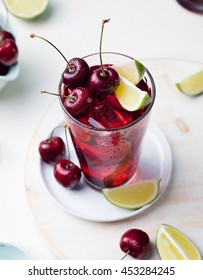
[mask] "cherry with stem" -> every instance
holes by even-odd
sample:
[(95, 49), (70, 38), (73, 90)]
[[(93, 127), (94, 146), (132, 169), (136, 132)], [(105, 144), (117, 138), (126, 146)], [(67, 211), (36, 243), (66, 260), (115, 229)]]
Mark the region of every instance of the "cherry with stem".
[(54, 132), (57, 127), (52, 130), (52, 131), (49, 138), (40, 142), (39, 147), (39, 152), (43, 161), (49, 164), (53, 164), (65, 156), (66, 152), (65, 144), (64, 143), (61, 137), (55, 136), (54, 137)]
[(67, 159), (61, 159), (55, 164), (54, 169), (54, 176), (57, 182), (61, 185), (66, 188), (74, 188), (77, 186), (78, 186), (81, 176), (81, 171), (79, 167), (74, 164), (74, 163)]
[(57, 128), (64, 128), (64, 131), (66, 143), (67, 157), (69, 161), (70, 159), (70, 153), (68, 141), (67, 128), (67, 124), (66, 124), (62, 126), (59, 126), (55, 127), (52, 131), (49, 139), (52, 139), (55, 131)]
[[(68, 95), (62, 95), (63, 99), (63, 104), (65, 108), (72, 116), (77, 117), (81, 117), (89, 113), (94, 103), (94, 99), (92, 94), (87, 88), (81, 87), (77, 87), (70, 91)], [(45, 91), (41, 91), (41, 93), (45, 93), (57, 96), (61, 96), (60, 94), (52, 93)]]
[(129, 255), (130, 251), (129, 249), (121, 259), (122, 260), (123, 260)]
[(67, 159), (61, 159), (58, 161), (56, 163), (54, 167), (54, 176), (57, 182), (64, 187), (67, 188), (71, 189), (76, 187), (79, 183), (81, 176), (81, 172), (80, 168), (70, 161), (70, 152), (68, 143), (67, 126), (68, 125), (64, 125), (66, 143), (67, 147), (68, 155)]
[[(65, 126), (58, 126), (53, 129), (51, 133), (49, 138), (45, 140), (40, 142), (39, 149), (39, 151), (43, 161), (50, 164), (54, 164), (54, 176), (58, 183), (64, 187), (73, 188), (78, 185), (79, 182), (81, 177), (81, 172), (80, 168), (70, 161), (70, 154), (68, 142), (67, 129), (67, 125), (63, 125)], [(68, 154), (67, 158), (64, 158), (64, 157), (66, 153), (65, 145), (61, 137), (54, 136), (55, 129), (64, 127), (67, 148)]]
[(148, 249), (150, 241), (147, 233), (139, 229), (137, 229), (133, 228), (125, 232), (122, 236), (120, 240), (120, 247), (121, 249), (125, 254), (121, 260), (122, 260), (127, 256), (129, 255), (133, 257), (134, 258), (138, 259), (142, 258)]
[(62, 56), (66, 63), (66, 67), (62, 74), (61, 79), (63, 83), (64, 84), (68, 87), (72, 89), (79, 86), (84, 86), (88, 81), (90, 74), (90, 70), (88, 65), (84, 59), (78, 58), (72, 58), (72, 59), (68, 61), (68, 60), (60, 50), (51, 42), (45, 38), (41, 36), (34, 34), (30, 34), (31, 39), (32, 38), (37, 38), (42, 40), (48, 43), (49, 44)]
[(110, 20), (111, 19), (106, 19), (102, 21), (102, 25), (100, 38), (99, 53), (100, 63), (101, 67), (97, 68), (94, 70), (92, 72), (89, 79), (89, 87), (92, 92), (96, 95), (102, 97), (115, 91), (119, 85), (120, 79), (118, 74), (112, 67), (108, 65), (104, 65), (102, 59), (102, 49), (103, 33), (105, 24), (109, 22)]
[[(43, 90), (41, 90), (40, 93), (45, 94), (47, 94), (60, 97), (61, 95), (56, 93), (50, 92)], [(68, 95), (63, 95), (63, 97), (68, 98), (69, 98), (74, 102), (77, 100), (76, 97)]]

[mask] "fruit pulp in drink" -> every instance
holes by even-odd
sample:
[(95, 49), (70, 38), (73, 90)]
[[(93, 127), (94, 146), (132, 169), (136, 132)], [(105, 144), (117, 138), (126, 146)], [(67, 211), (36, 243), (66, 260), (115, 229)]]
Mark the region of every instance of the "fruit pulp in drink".
[[(143, 136), (144, 136), (150, 114), (146, 113), (150, 105), (137, 111), (130, 112), (122, 108), (114, 94), (109, 94), (100, 99), (96, 98), (95, 104), (88, 115), (75, 119), (66, 114), (65, 117), (68, 124), (69, 130), (84, 177), (91, 185), (99, 189), (110, 187), (116, 187), (124, 184), (130, 180), (136, 174)], [(147, 79), (143, 79), (137, 86), (141, 89), (147, 91), (150, 96), (151, 94), (151, 90), (147, 83)], [(63, 96), (68, 94), (65, 86), (61, 83), (61, 95)]]

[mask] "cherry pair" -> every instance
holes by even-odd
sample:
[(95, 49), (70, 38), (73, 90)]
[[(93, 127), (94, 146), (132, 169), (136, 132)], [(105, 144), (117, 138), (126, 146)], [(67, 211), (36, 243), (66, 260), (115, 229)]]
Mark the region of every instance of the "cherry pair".
[[(55, 136), (53, 136), (53, 135), (55, 128), (54, 128), (49, 138), (40, 142), (39, 147), (39, 152), (43, 161), (49, 164), (54, 164), (54, 176), (58, 183), (64, 187), (71, 188), (73, 188), (77, 186), (80, 180), (81, 176), (81, 172), (78, 166), (77, 166), (72, 162), (68, 159), (64, 158), (66, 157), (66, 149), (65, 144), (61, 137)], [(66, 134), (66, 125), (65, 128), (64, 126)]]

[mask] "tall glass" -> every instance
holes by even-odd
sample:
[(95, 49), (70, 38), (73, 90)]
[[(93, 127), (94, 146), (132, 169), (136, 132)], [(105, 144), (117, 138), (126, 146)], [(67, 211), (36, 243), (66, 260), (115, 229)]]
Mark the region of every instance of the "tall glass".
[[(59, 99), (62, 106), (67, 124), (80, 164), (85, 180), (92, 186), (98, 189), (101, 189), (107, 187), (116, 187), (124, 184), (130, 181), (135, 176), (138, 169), (138, 164), (143, 140), (147, 127), (151, 111), (155, 97), (155, 85), (152, 77), (148, 70), (146, 70), (145, 78), (151, 92), (152, 102), (144, 109), (143, 114), (132, 122), (122, 127), (106, 129), (102, 128), (96, 128), (88, 126), (80, 122), (68, 113), (64, 107), (60, 97)], [(130, 62), (134, 58), (118, 53), (102, 53), (103, 64), (108, 64), (123, 63)], [(83, 57), (90, 66), (99, 65), (99, 54), (97, 53)], [(61, 85), (58, 89), (61, 90)]]
[(198, 13), (203, 14), (203, 0), (176, 0), (177, 2), (185, 8), (193, 12), (194, 12)]

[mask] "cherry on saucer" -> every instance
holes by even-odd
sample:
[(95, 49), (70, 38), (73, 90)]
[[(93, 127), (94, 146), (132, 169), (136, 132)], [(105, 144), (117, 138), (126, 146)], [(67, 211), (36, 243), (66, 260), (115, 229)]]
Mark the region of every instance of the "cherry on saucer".
[(64, 157), (66, 153), (65, 145), (62, 139), (63, 138), (61, 138), (57, 136), (51, 136), (51, 137), (47, 139), (40, 142), (39, 147), (39, 152), (43, 161), (49, 164), (53, 164), (54, 163), (58, 160)]
[(61, 159), (55, 164), (54, 169), (54, 174), (55, 178), (59, 184), (63, 186), (63, 187), (70, 188), (70, 189), (75, 188), (78, 184), (80, 180), (81, 176), (81, 171), (79, 167), (74, 164), (74, 163), (67, 159)]

